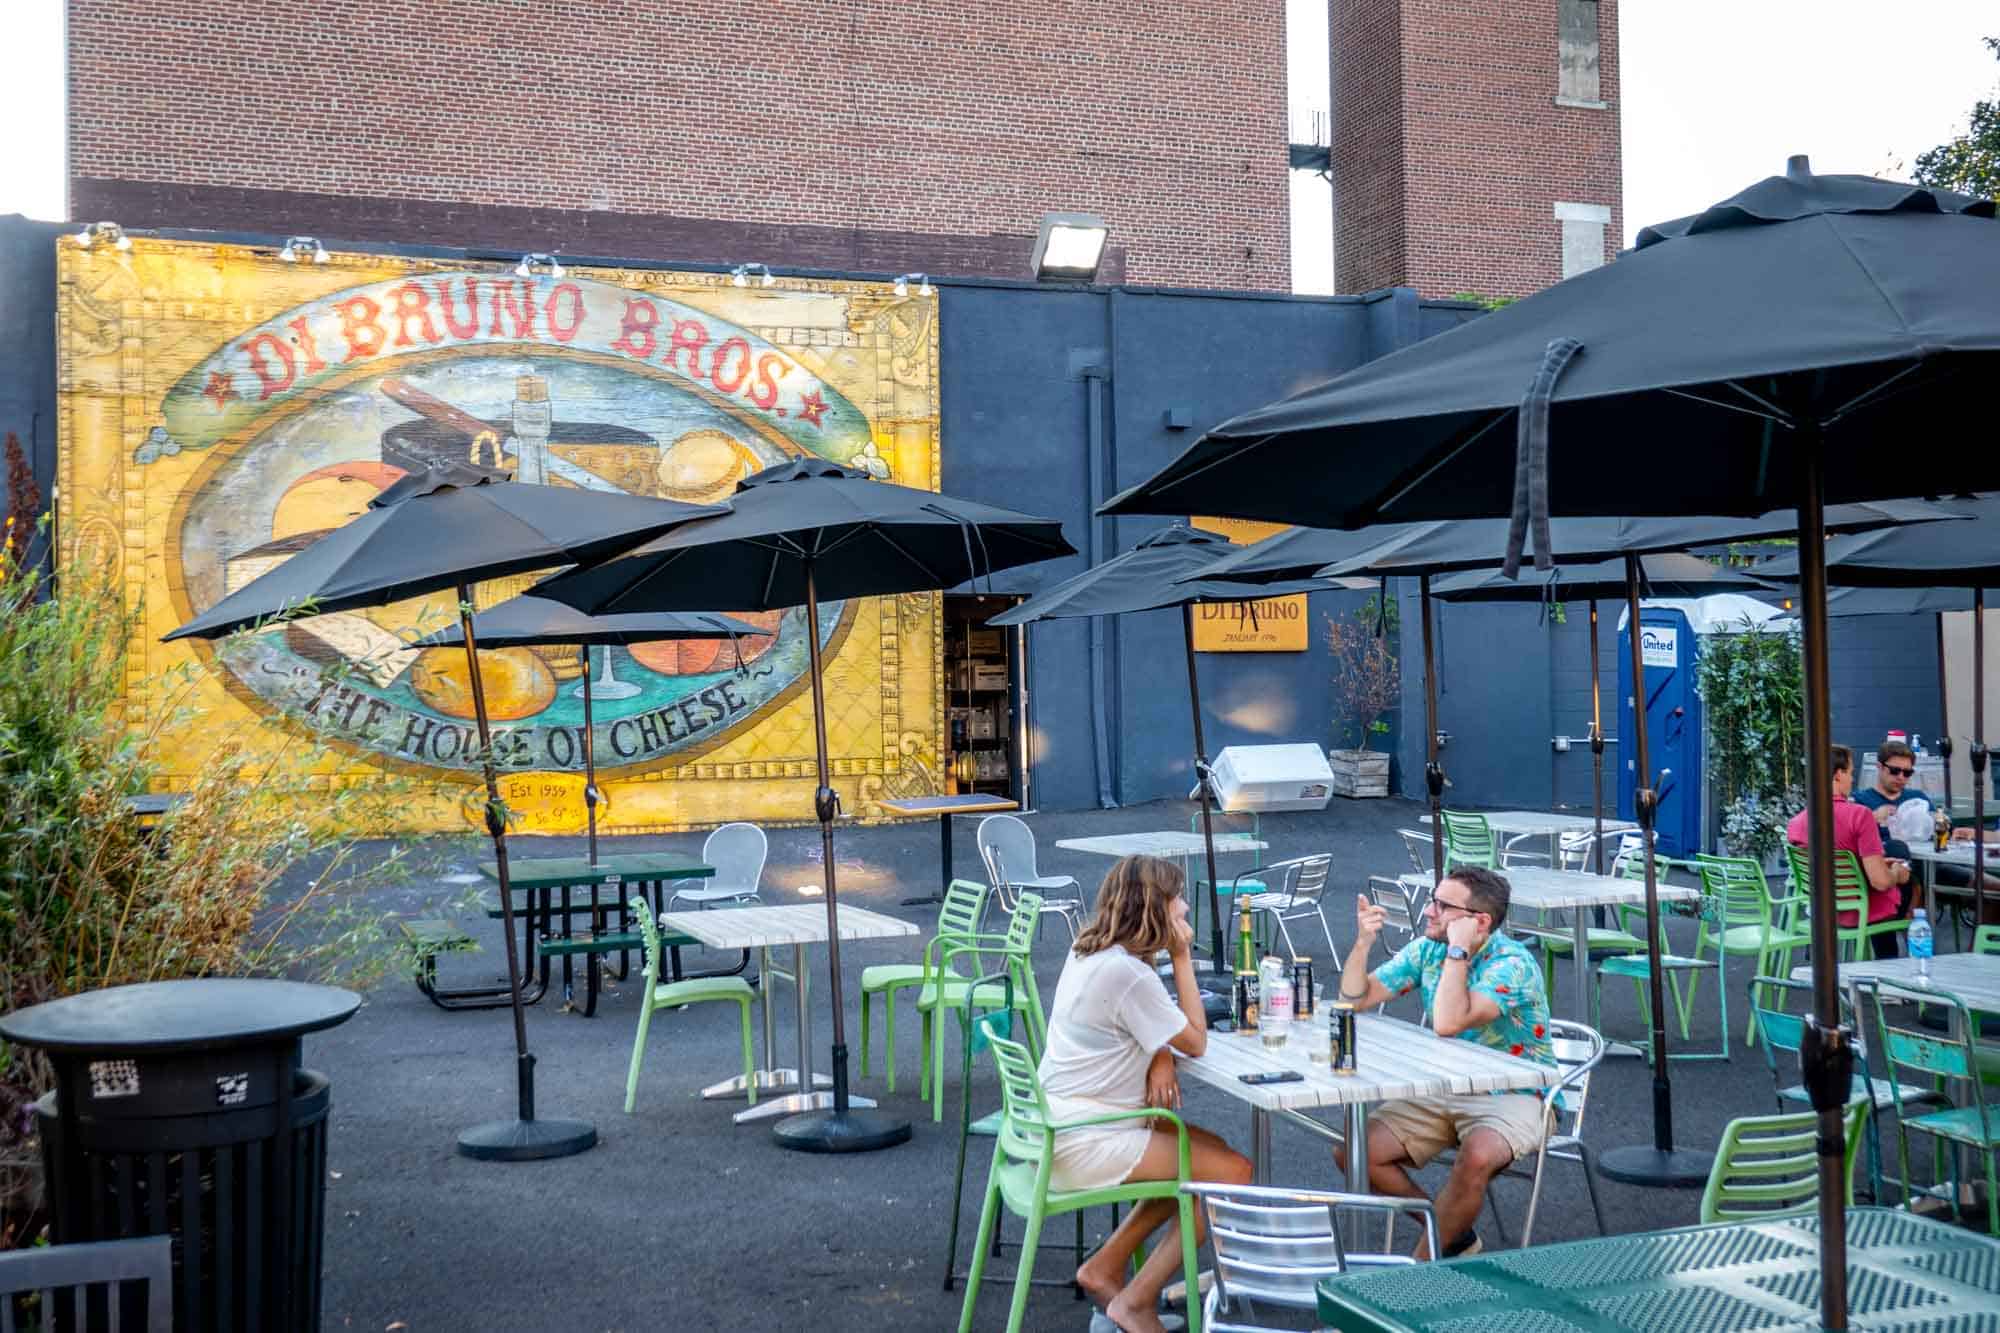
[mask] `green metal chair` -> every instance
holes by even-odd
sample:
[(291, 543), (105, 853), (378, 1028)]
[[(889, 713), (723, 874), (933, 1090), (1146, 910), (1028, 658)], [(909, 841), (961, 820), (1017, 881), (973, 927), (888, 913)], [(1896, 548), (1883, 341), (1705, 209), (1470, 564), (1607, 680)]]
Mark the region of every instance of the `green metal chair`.
[[(1799, 910), (1804, 901), (1794, 893), (1773, 899), (1761, 866), (1754, 859), (1697, 853), (1691, 863), (1702, 884), (1706, 899), (1704, 917), (1697, 933), (1694, 955), (1699, 960), (1712, 946), (1719, 962), (1718, 985), (1727, 993), (1727, 958), (1734, 956), (1755, 957), (1754, 974), (1788, 976), (1796, 950), (1810, 946), (1810, 936)], [(1758, 1037), (1754, 1011), (1749, 1018), (1744, 1040), (1753, 1045)], [(1689, 999), (1698, 987), (1698, 977), (1690, 980)]]
[[(1984, 1166), (1989, 1234), (2000, 1235), (2000, 1181), (1996, 1181), (1995, 1156), (2000, 1147), (2000, 1105), (1989, 1105), (1985, 1099), (1982, 1066), (1971, 1035), (1969, 1011), (1954, 994), (1932, 987), (1907, 987), (1877, 978), (1857, 981), (1855, 990), (1873, 1010), (1878, 1056), (1894, 1087), (1901, 1088), (1906, 1073), (1915, 1074), (1915, 1085), (1927, 1091), (1945, 1091), (1955, 1080), (1967, 1104), (1915, 1116), (1899, 1115), (1899, 1158), (1905, 1185), (1905, 1207), (1910, 1203), (1908, 1133), (1913, 1130), (1977, 1152)], [(1904, 1001), (1902, 1011), (1914, 1020), (1919, 1004), (1952, 1012), (1954, 1038), (1922, 1028), (1891, 1023), (1888, 1006), (1892, 1001)], [(1959, 1202), (1959, 1152), (1947, 1151), (1951, 1208), (1955, 1213)], [(1935, 1184), (1923, 1192), (1937, 1197), (1940, 1185)]]
[(1486, 818), (1483, 814), (1445, 810), (1440, 813), (1445, 832), (1443, 874), (1447, 875), (1457, 866), (1476, 866), (1498, 870), (1500, 859), (1499, 848)]
[[(1029, 1049), (994, 1033), (998, 1014), (979, 1019), (1000, 1078), (1003, 1100), (1002, 1113), (959, 1323), (959, 1333), (970, 1333), (989, 1245), (993, 1237), (1002, 1205), (1026, 1222), (1006, 1331), (1016, 1333), (1022, 1329), (1041, 1229), (1046, 1219), (1086, 1208), (1170, 1198), (1177, 1203), (1183, 1274), (1189, 1292), (1188, 1321), (1189, 1333), (1200, 1333), (1197, 1254), (1193, 1197), (1181, 1191), (1191, 1181), (1191, 1148), (1186, 1126), (1177, 1114), (1161, 1108), (1140, 1108), (1061, 1122), (1053, 1121)], [(1098, 1189), (1065, 1192), (1051, 1189), (1054, 1135), (1068, 1129), (1126, 1121), (1160, 1120), (1171, 1124), (1177, 1137), (1178, 1171), (1171, 1179), (1126, 1182)]]
[(934, 963), (934, 954), (946, 941), (975, 934), (989, 888), (974, 881), (954, 879), (947, 889), (939, 909), (935, 936), (926, 943), (921, 963), (878, 964), (863, 969), (861, 981), (861, 1031), (859, 1073), (863, 1079), (869, 1076), (873, 1002), (877, 994), (885, 997), (885, 1065), (887, 1090), (896, 1091), (896, 997), (903, 990), (920, 990)]
[[(1219, 907), (1225, 917), (1233, 912), (1226, 896), (1234, 894), (1253, 895), (1267, 892), (1268, 887), (1263, 877), (1255, 873), (1264, 867), (1262, 849), (1250, 851), (1250, 864), (1241, 874), (1218, 882), (1217, 893), (1225, 896)], [(1202, 912), (1208, 893), (1205, 859), (1198, 856), (1189, 860), (1190, 924), (1198, 939), (1202, 937)], [(1225, 812), (1218, 810), (1211, 813), (1212, 827), (1217, 835), (1246, 831), (1242, 826), (1247, 822), (1247, 830), (1253, 839), (1261, 841), (1261, 821), (1257, 811)], [(1189, 832), (1201, 833), (1201, 816), (1198, 811), (1190, 817)]]
[[(1699, 1219), (1704, 1224), (1765, 1220), (1813, 1213), (1818, 1201), (1817, 1112), (1808, 1112), (1736, 1118), (1725, 1127), (1701, 1201)], [(1844, 1164), (1845, 1204), (1853, 1204), (1853, 1178), (1861, 1123), (1870, 1108), (1867, 1098), (1856, 1098), (1846, 1107)]]
[[(1023, 1013), (1038, 1048), (1046, 1039), (1046, 1022), (1033, 971), (1032, 948), (1042, 908), (1041, 897), (1024, 890), (1017, 897), (1005, 935), (979, 934), (952, 937), (943, 942), (926, 964), (930, 969), (920, 988), (916, 1004), (923, 1021), (924, 1057), (920, 1077), (920, 1094), (931, 1098), (934, 1121), (942, 1121), (944, 1037), (944, 1024), (937, 1021), (938, 1011), (961, 1008), (969, 991), (977, 1008), (997, 1009), (1004, 1004)], [(968, 957), (980, 973), (1006, 970), (1013, 982), (1005, 992), (991, 984), (977, 985), (952, 965), (961, 957)]]
[(659, 927), (649, 904), (639, 896), (630, 902), (630, 913), (639, 923), (644, 952), (644, 989), (628, 1076), (624, 1109), (627, 1114), (633, 1111), (652, 1015), (659, 1010), (706, 1001), (734, 1001), (740, 1006), (743, 1068), (750, 1104), (757, 1100), (750, 1007), (756, 992), (743, 977), (732, 975), (693, 978), (661, 984), (663, 961)]
[[(1644, 906), (1621, 904), (1616, 907), (1618, 926), (1593, 926), (1586, 929), (1589, 956), (1602, 962), (1638, 958), (1638, 964), (1624, 963), (1611, 974), (1632, 977), (1643, 1009), (1645, 1005), (1644, 987), (1646, 943), (1634, 930), (1635, 923), (1643, 929)], [(1575, 948), (1571, 925), (1559, 919), (1552, 923), (1544, 913), (1536, 925), (1525, 931), (1539, 942), (1545, 990), (1552, 1008), (1556, 1004), (1558, 982), (1563, 969), (1556, 966), (1557, 960), (1569, 960)], [(1643, 881), (1644, 862), (1637, 834), (1628, 834), (1629, 843), (1623, 843), (1610, 871), (1613, 876)], [(1681, 972), (1670, 963), (1669, 978), (1685, 1037), (1688, 1023), (1687, 1007), (1682, 997)], [(1673, 863), (1667, 858), (1655, 856), (1656, 874), (1662, 881)], [(1660, 947), (1662, 954), (1668, 953), (1663, 922)], [(1692, 967), (1691, 960), (1677, 959), (1673, 962)], [(1597, 1026), (1595, 1000), (1593, 996), (1593, 1026)]]
[[(1835, 849), (1833, 901), (1837, 913), (1855, 912), (1855, 925), (1835, 927), (1842, 961), (1855, 961), (1872, 956), (1869, 941), (1878, 936), (1906, 932), (1909, 921), (1899, 917), (1871, 923), (1867, 920), (1869, 888), (1864, 869), (1855, 853), (1846, 849)], [(1808, 912), (1814, 909), (1815, 902), (1807, 848), (1788, 842), (1786, 849), (1793, 894), (1805, 900), (1801, 906)]]
[[(1810, 1106), (1810, 1097), (1802, 1082), (1785, 1084), (1777, 1052), (1787, 1052), (1799, 1060), (1804, 1022), (1802, 1015), (1813, 1007), (1810, 983), (1759, 974), (1748, 985), (1752, 1021), (1756, 1028), (1772, 1080), (1778, 1112), (1785, 1113), (1787, 1105)], [(1865, 1048), (1856, 1047), (1857, 1067), (1851, 1082), (1850, 1095), (1868, 1100), (1873, 1112), (1865, 1123), (1872, 1200), (1879, 1204), (1884, 1200), (1878, 1114), (1893, 1108), (1903, 1115), (1912, 1109), (1947, 1107), (1950, 1100), (1940, 1093), (1912, 1087), (1900, 1088), (1887, 1078), (1872, 1076)], [(1795, 993), (1803, 1000), (1801, 1014), (1787, 1013), (1782, 1000)], [(1772, 995), (1779, 1000), (1776, 1008), (1766, 1002)], [(1841, 991), (1841, 1004), (1847, 1008), (1847, 992)]]

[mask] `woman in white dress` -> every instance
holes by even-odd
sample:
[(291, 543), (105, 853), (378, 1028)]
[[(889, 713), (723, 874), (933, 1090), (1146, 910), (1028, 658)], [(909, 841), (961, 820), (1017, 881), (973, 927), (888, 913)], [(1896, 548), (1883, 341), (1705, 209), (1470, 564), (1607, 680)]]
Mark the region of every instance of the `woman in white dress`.
[[(1115, 863), (1098, 890), (1094, 917), (1078, 935), (1054, 994), (1048, 1021), (1048, 1042), (1038, 1069), (1052, 1114), (1057, 1122), (1148, 1106), (1179, 1110), (1181, 1099), (1172, 1050), (1199, 1057), (1205, 1050), (1208, 1029), (1190, 955), (1192, 936), (1179, 868), (1160, 858), (1134, 855)], [(1170, 1199), (1141, 1202), (1076, 1273), (1076, 1281), (1120, 1329), (1133, 1333), (1163, 1333), (1157, 1307), (1161, 1289), (1181, 1264), (1176, 1206)], [(1133, 1180), (1173, 1179), (1178, 1171), (1177, 1135), (1165, 1121), (1136, 1121), (1062, 1131), (1055, 1138), (1051, 1185), (1060, 1190), (1093, 1188)], [(1249, 1183), (1253, 1165), (1212, 1132), (1189, 1125), (1192, 1177), (1198, 1181)], [(1164, 1223), (1168, 1229), (1137, 1274), (1127, 1283), (1122, 1278), (1138, 1246)], [(1162, 948), (1172, 959), (1175, 997), (1166, 995), (1152, 961)]]

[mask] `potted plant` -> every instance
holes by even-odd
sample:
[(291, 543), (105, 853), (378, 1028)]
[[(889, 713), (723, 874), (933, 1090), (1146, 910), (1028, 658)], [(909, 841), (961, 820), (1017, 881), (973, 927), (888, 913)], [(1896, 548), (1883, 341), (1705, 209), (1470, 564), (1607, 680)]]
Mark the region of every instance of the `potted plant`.
[(1706, 712), (1708, 772), (1721, 818), (1720, 838), (1729, 854), (1754, 858), (1770, 870), (1781, 867), (1785, 822), (1803, 806), (1803, 673), (1797, 626), (1777, 632), (1745, 624), (1743, 629), (1705, 637), (1696, 668), (1696, 684)]
[(1381, 605), (1372, 596), (1359, 610), (1347, 616), (1326, 616), (1326, 643), (1337, 670), (1333, 678), (1336, 735), (1352, 747), (1328, 750), (1335, 794), (1351, 797), (1387, 797), (1391, 754), (1370, 748), (1372, 742), (1391, 731), (1387, 718), (1401, 703), (1401, 668), (1394, 646), (1398, 627), (1394, 598)]

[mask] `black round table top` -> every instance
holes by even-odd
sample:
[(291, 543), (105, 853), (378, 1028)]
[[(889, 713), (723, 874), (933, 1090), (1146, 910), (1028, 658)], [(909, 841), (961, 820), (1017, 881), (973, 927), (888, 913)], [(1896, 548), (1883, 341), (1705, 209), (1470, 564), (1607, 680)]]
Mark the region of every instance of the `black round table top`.
[(0, 1015), (0, 1038), (53, 1052), (166, 1051), (195, 1048), (272, 1044), (346, 1021), (361, 1004), (358, 994), (335, 987), (272, 979), (238, 978), (200, 978), (143, 983), (86, 992)]

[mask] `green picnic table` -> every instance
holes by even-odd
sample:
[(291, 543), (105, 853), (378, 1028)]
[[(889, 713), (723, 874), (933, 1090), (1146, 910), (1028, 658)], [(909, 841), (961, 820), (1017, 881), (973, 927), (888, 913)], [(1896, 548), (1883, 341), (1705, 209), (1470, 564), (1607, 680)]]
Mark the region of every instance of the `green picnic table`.
[[(1820, 1329), (1818, 1223), (1810, 1216), (1605, 1237), (1323, 1279), (1316, 1288), (1320, 1322), (1343, 1331), (1493, 1333), (1509, 1330), (1562, 1333), (1578, 1330), (1761, 1330), (1765, 1333), (1798, 1333)], [(1991, 1329), (2000, 1302), (2000, 1243), (1963, 1229), (1891, 1209), (1857, 1208), (1848, 1211), (1849, 1312), (1853, 1328), (1921, 1328), (1927, 1333)]]

